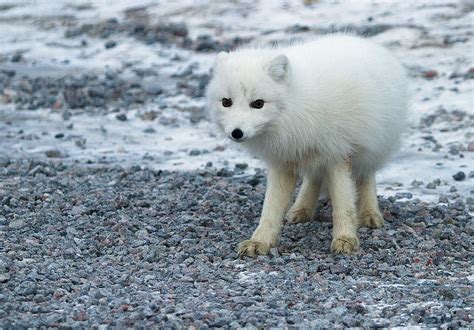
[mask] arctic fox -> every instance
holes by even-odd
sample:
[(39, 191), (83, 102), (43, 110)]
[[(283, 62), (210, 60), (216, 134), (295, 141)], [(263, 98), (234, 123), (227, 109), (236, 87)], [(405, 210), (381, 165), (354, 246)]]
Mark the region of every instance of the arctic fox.
[(328, 35), (307, 43), (281, 48), (263, 48), (241, 49), (231, 53), (218, 53), (207, 95), (211, 118), (225, 135), (265, 161), (268, 167), (267, 189), (259, 224), (250, 239), (239, 244), (238, 253), (242, 256), (266, 255), (277, 243), (299, 175), (303, 178), (301, 189), (288, 213), (288, 221), (294, 223), (312, 220), (319, 194), (322, 189), (328, 192), (333, 208), (333, 235), (331, 251), (335, 253), (351, 253), (359, 249), (358, 227), (380, 228), (384, 222), (377, 203), (375, 175), (399, 146), (400, 135), (405, 126), (407, 102), (407, 78), (403, 67), (387, 50), (362, 38), (346, 35)]

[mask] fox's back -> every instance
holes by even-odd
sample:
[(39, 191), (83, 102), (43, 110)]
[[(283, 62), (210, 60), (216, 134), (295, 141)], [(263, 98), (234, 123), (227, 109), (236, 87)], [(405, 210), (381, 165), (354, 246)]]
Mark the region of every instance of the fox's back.
[(346, 35), (332, 35), (322, 37), (312, 42), (286, 48), (284, 52), (290, 60), (292, 73), (293, 108), (302, 111), (299, 115), (308, 118), (305, 122), (310, 123), (317, 119), (325, 118), (328, 135), (344, 136), (354, 144), (367, 150), (381, 152), (384, 148), (388, 153), (398, 148), (398, 138), (405, 125), (404, 119), (406, 115), (407, 101), (407, 83), (404, 68), (386, 49), (362, 38)]
[(312, 86), (316, 89), (323, 89), (326, 95), (338, 94), (338, 90), (343, 90), (346, 96), (348, 89), (364, 94), (376, 90), (376, 94), (371, 97), (383, 97), (385, 103), (387, 97), (406, 98), (398, 95), (406, 90), (406, 77), (403, 67), (386, 49), (360, 37), (336, 34), (322, 37), (314, 41), (286, 48), (282, 51), (289, 57), (292, 66), (295, 88), (305, 91)]

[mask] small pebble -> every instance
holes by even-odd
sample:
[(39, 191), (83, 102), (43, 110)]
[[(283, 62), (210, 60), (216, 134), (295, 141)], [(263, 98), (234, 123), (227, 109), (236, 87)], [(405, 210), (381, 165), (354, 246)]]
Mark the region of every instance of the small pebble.
[(118, 44), (114, 41), (110, 40), (105, 43), (105, 48), (108, 49), (113, 48)]
[(465, 79), (474, 79), (474, 67), (471, 67), (466, 73), (464, 76)]
[(435, 70), (428, 70), (423, 72), (423, 77), (428, 79), (432, 79), (437, 77), (438, 76), (438, 72)]
[(237, 169), (246, 170), (244, 169), (248, 168), (248, 164), (246, 163), (237, 163), (236, 165), (235, 163), (235, 168)]
[(411, 199), (413, 197), (412, 193), (406, 192), (402, 192), (404, 193), (396, 193), (395, 197), (398, 199), (406, 198), (407, 199)]
[(415, 180), (411, 182), (411, 186), (416, 187), (418, 187), (424, 184), (423, 181), (419, 181)]
[(467, 151), (472, 152), (474, 152), (474, 142), (470, 142), (468, 146)]
[(26, 225), (25, 221), (21, 219), (17, 219), (19, 220), (15, 220), (11, 222), (10, 221), (9, 228), (14, 229), (19, 229)]
[(56, 149), (46, 150), (45, 153), (46, 157), (51, 158), (59, 158), (63, 157), (62, 153), (58, 150)]
[(0, 283), (5, 283), (9, 281), (10, 279), (10, 275), (8, 274), (0, 274)]
[(452, 177), (453, 177), (455, 181), (462, 181), (466, 179), (466, 174), (464, 172), (460, 171), (459, 172), (453, 175)]
[(116, 117), (117, 120), (122, 121), (127, 121), (127, 116), (124, 114), (117, 114)]
[(23, 57), (21, 53), (18, 52), (14, 54), (11, 58), (11, 62), (19, 62), (23, 60)]

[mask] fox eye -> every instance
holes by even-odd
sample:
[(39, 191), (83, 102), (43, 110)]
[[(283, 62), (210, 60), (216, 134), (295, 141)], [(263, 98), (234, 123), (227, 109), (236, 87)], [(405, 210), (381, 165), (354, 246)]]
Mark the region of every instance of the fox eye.
[(265, 102), (261, 99), (258, 99), (250, 103), (250, 106), (253, 108), (259, 109), (263, 107)]
[(232, 100), (227, 98), (223, 98), (222, 101), (222, 105), (225, 107), (231, 107), (233, 103), (232, 104)]

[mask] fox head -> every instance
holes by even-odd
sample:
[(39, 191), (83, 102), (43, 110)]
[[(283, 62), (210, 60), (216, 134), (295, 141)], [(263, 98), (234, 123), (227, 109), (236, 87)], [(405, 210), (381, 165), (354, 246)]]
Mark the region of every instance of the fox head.
[(290, 64), (286, 55), (276, 55), (272, 51), (252, 50), (242, 50), (232, 53), (221, 52), (217, 56), (213, 70), (213, 77), (209, 85), (207, 93), (208, 108), (211, 118), (225, 136), (236, 142), (243, 142), (253, 140), (266, 133), (270, 128), (276, 124), (285, 106), (289, 81)]

